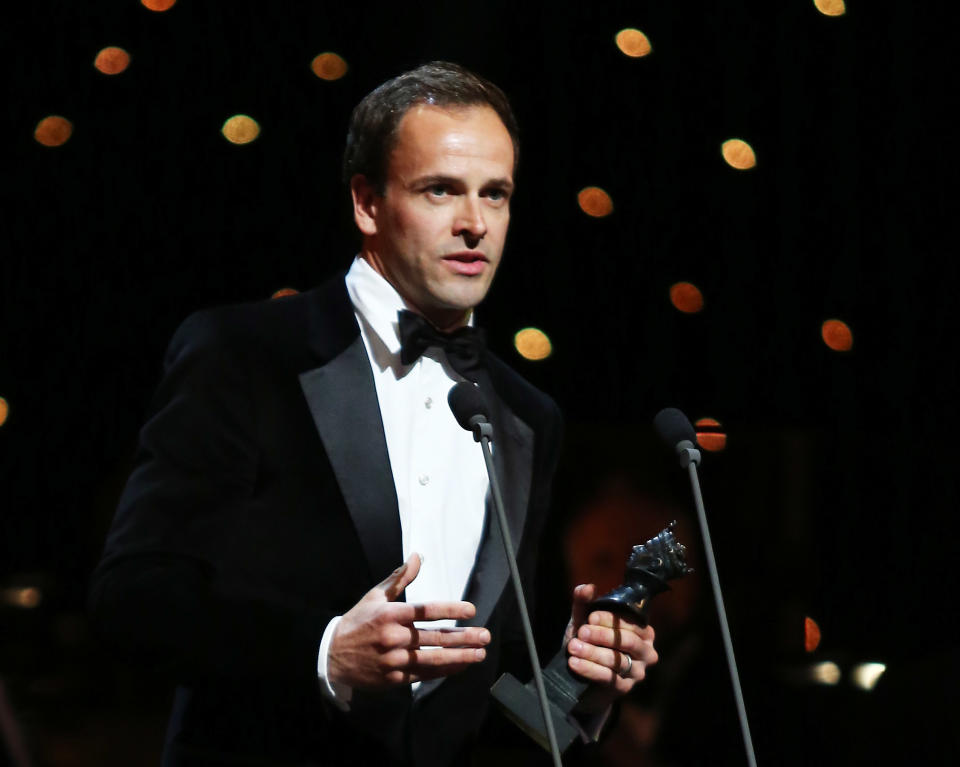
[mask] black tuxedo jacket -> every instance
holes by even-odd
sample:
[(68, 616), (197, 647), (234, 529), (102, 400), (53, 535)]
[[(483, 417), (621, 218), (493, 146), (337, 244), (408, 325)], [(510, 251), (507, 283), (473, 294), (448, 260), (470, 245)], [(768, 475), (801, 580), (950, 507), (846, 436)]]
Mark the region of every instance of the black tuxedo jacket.
[[(98, 630), (115, 646), (172, 674), (179, 685), (168, 734), (165, 764), (395, 764), (444, 765), (464, 758), (487, 710), (489, 689), (521, 633), (501, 539), (489, 512), (465, 598), (478, 607), (473, 624), (489, 626), (493, 639), (485, 661), (459, 674), (428, 684), (414, 697), (407, 687), (377, 694), (356, 691), (350, 713), (338, 711), (320, 695), (316, 669), (319, 642), (328, 620), (348, 609), (403, 561), (396, 497), (372, 373), (342, 276), (313, 291), (276, 301), (216, 309), (192, 315), (175, 334), (167, 354), (166, 371), (142, 431), (136, 465), (123, 494), (91, 590), (91, 607)], [(492, 356), (480, 382), (493, 409), (495, 457), (520, 568), (529, 591), (560, 440), (561, 421), (556, 404)]]

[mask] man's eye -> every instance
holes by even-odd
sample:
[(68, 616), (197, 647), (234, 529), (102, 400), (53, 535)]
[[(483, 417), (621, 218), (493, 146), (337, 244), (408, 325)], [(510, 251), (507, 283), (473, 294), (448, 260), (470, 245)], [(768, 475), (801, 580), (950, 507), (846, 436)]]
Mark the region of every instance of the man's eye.
[(434, 196), (445, 196), (447, 193), (447, 187), (443, 185), (433, 185), (428, 188), (429, 193)]
[(485, 196), (489, 199), (493, 201), (500, 201), (506, 198), (506, 194), (504, 190), (498, 189), (490, 189), (485, 192)]

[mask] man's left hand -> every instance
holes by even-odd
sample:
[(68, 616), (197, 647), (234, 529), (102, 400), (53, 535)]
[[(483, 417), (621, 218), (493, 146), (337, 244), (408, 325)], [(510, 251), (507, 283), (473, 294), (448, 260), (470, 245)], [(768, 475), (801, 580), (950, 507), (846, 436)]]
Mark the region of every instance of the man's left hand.
[(654, 629), (649, 626), (642, 627), (629, 617), (600, 610), (588, 614), (588, 605), (596, 596), (595, 584), (583, 584), (574, 589), (572, 616), (566, 632), (565, 643), (569, 654), (568, 665), (572, 671), (593, 683), (580, 702), (578, 709), (585, 713), (595, 713), (603, 710), (619, 697), (629, 692), (645, 675), (646, 667), (657, 663), (658, 655), (654, 647)]

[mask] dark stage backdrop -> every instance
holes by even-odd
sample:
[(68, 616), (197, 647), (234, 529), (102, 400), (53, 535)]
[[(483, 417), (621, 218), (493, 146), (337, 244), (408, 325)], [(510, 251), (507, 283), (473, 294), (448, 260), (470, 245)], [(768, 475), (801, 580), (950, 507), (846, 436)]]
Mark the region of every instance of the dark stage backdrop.
[[(721, 421), (727, 449), (706, 454), (702, 477), (760, 764), (883, 763), (905, 755), (942, 758), (958, 748), (949, 710), (958, 673), (954, 596), (958, 493), (956, 473), (956, 144), (951, 121), (957, 87), (949, 18), (930, 4), (850, 2), (845, 16), (827, 17), (808, 1), (521, 3), (178, 2), (164, 13), (126, 2), (22, 2), (3, 24), (4, 82), (2, 274), (0, 278), (0, 390), (10, 412), (0, 429), (0, 687), (36, 764), (147, 764), (159, 749), (169, 692), (164, 681), (109, 657), (90, 636), (84, 615), (85, 588), (129, 466), (139, 427), (171, 332), (192, 310), (225, 302), (266, 300), (280, 287), (307, 289), (347, 265), (358, 245), (338, 171), (348, 112), (363, 94), (388, 77), (430, 59), (457, 60), (505, 87), (522, 125), (522, 154), (505, 263), (480, 317), (494, 349), (559, 401), (570, 423), (540, 596), (542, 629), (563, 623), (568, 577), (621, 565), (628, 549), (676, 515), (695, 555), (696, 583), (663, 598), (684, 606), (661, 614), (661, 665), (623, 713), (607, 746), (585, 759), (601, 764), (743, 764), (729, 689), (684, 476), (653, 438), (649, 420), (664, 405)], [(528, 325), (547, 332), (555, 350), (544, 362), (525, 361), (513, 348), (513, 334)], [(38, 144), (33, 129), (48, 114), (67, 117), (74, 132), (61, 147)], [(614, 202), (613, 214), (597, 219), (580, 212), (576, 194), (587, 185), (605, 188)], [(252, 144), (231, 145), (219, 129), (238, 112), (255, 118), (262, 132)], [(669, 287), (680, 280), (695, 283), (704, 295), (704, 310), (686, 315), (670, 305)], [(723, 162), (721, 143), (736, 136), (754, 147), (757, 167), (739, 172)], [(651, 55), (630, 59), (617, 49), (613, 36), (623, 27), (641, 28), (652, 44)], [(309, 62), (322, 51), (336, 51), (350, 68), (335, 82), (316, 78)], [(854, 335), (850, 352), (832, 352), (821, 339), (821, 322), (844, 320)], [(104, 46), (120, 46), (132, 56), (128, 70), (108, 77), (92, 66)], [(849, 670), (866, 660), (888, 667), (872, 693), (853, 687)], [(809, 682), (810, 665), (836, 662), (841, 680), (830, 687)], [(816, 620), (823, 640), (812, 654), (804, 650), (804, 617)]]

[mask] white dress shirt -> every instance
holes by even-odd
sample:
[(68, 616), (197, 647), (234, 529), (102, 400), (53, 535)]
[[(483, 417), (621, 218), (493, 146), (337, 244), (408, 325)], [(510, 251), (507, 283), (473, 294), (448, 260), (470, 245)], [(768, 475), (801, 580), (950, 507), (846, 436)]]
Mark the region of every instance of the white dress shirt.
[[(406, 588), (406, 602), (415, 603), (462, 600), (475, 559), (483, 527), (488, 479), (481, 450), (469, 434), (458, 425), (446, 402), (450, 386), (464, 379), (450, 367), (443, 350), (433, 346), (409, 366), (401, 363), (398, 310), (409, 309), (396, 289), (359, 256), (346, 274), (346, 287), (356, 313), (373, 374), (398, 503), (404, 561), (413, 551), (421, 554), (422, 564), (418, 577)], [(317, 668), (323, 691), (342, 708), (347, 708), (352, 689), (331, 683), (326, 670), (329, 646), (340, 617), (328, 623), (321, 642)], [(454, 626), (455, 620), (416, 623), (420, 626)]]

